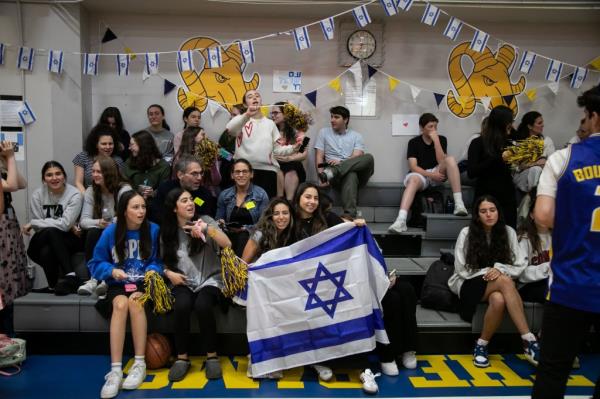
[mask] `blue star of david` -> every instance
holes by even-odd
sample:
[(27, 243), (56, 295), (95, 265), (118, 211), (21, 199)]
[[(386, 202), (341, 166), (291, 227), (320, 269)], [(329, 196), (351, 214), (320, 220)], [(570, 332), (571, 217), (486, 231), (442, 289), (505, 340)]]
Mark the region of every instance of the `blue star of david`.
[(183, 58), (182, 60), (184, 63), (187, 62), (187, 58)]
[(150, 66), (154, 66), (156, 64), (154, 62), (150, 62)]
[[(353, 299), (349, 292), (343, 287), (346, 274), (346, 270), (338, 271), (340, 272), (331, 273), (323, 264), (319, 262), (314, 278), (311, 278), (299, 281), (299, 283), (309, 294), (307, 302), (305, 307), (305, 311), (315, 309), (320, 307), (333, 319), (335, 312), (338, 303)], [(336, 289), (332, 299), (326, 300), (321, 299), (316, 293), (318, 285), (322, 281), (330, 281), (335, 285)]]
[(28, 57), (24, 56), (23, 59), (23, 61), (26, 61), (24, 62), (28, 61)]
[(553, 74), (557, 73), (557, 71), (558, 70), (554, 69), (551, 71)]

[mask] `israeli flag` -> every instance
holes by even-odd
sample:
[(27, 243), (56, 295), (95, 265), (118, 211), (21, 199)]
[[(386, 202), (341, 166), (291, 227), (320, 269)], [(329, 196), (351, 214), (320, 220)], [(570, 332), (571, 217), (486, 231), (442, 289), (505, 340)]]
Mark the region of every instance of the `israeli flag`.
[(582, 67), (576, 67), (572, 77), (571, 80), (570, 84), (571, 88), (577, 89), (581, 87), (582, 83), (585, 81), (587, 74), (587, 69)]
[(48, 55), (48, 63), (47, 67), (48, 71), (53, 73), (60, 74), (62, 73), (63, 65), (63, 50), (49, 50)]
[(217, 47), (206, 48), (207, 54), (207, 67), (210, 68), (218, 68), (222, 67), (221, 48), (217, 46)]
[(192, 51), (190, 50), (186, 50), (188, 51), (178, 51), (177, 58), (177, 62), (178, 68), (180, 72), (193, 70), (194, 68), (192, 55)]
[(332, 17), (321, 20), (320, 23), (324, 36), (326, 40), (332, 40), (334, 37), (334, 19)]
[(158, 74), (159, 70), (159, 53), (146, 53), (145, 56), (145, 71), (147, 75), (153, 75)]
[(20, 47), (18, 53), (17, 64), (17, 68), (22, 70), (33, 71), (34, 49), (32, 48), (24, 47)]
[(445, 36), (454, 41), (458, 36), (461, 30), (463, 25), (462, 21), (452, 16), (446, 27), (443, 33), (444, 35)]
[(489, 39), (489, 34), (479, 30), (476, 30), (475, 34), (471, 42), (470, 47), (473, 51), (481, 52), (485, 50), (487, 43)]
[(407, 11), (411, 8), (413, 4), (413, 0), (398, 0), (397, 6), (399, 10), (400, 9), (401, 9), (406, 12)]
[(421, 22), (427, 25), (431, 26), (435, 26), (439, 17), (440, 13), (440, 9), (434, 5), (427, 3), (424, 13), (422, 17)]
[(118, 54), (116, 57), (117, 69), (118, 75), (121, 76), (128, 76), (129, 72), (130, 56), (129, 54)]
[(239, 49), (245, 63), (247, 64), (254, 63), (255, 61), (255, 55), (252, 41), (240, 41), (238, 45), (239, 45)]
[(519, 67), (520, 72), (527, 74), (530, 72), (535, 62), (537, 56), (534, 52), (530, 51), (525, 51)]
[(311, 46), (310, 39), (308, 34), (308, 30), (306, 26), (298, 28), (295, 28), (293, 32), (296, 48), (298, 51), (310, 48)]
[(87, 52), (84, 56), (84, 74), (89, 75), (97, 75), (98, 69), (98, 65), (99, 55), (97, 54), (87, 54)]
[(0, 43), (0, 65), (3, 65), (4, 63), (5, 45), (2, 43)]
[(381, 301), (389, 286), (384, 258), (367, 227), (357, 227), (352, 223), (343, 223), (289, 246), (265, 252), (248, 270), (247, 311), (247, 333), (250, 350), (253, 376), (370, 351), (375, 347), (375, 342), (389, 343), (384, 327), (381, 306)]
[(35, 115), (30, 107), (26, 101), (24, 101), (20, 107), (17, 112), (18, 115), (22, 125), (27, 125), (32, 123), (36, 121), (36, 119)]
[(395, 0), (380, 0), (381, 4), (385, 11), (387, 15), (387, 16), (391, 16), (397, 14), (397, 8)]
[(553, 82), (557, 82), (560, 78), (563, 66), (563, 63), (557, 60), (551, 60), (546, 73), (546, 80)]
[(365, 5), (364, 5), (357, 7), (352, 10), (352, 13), (358, 26), (362, 28), (371, 23), (371, 19)]

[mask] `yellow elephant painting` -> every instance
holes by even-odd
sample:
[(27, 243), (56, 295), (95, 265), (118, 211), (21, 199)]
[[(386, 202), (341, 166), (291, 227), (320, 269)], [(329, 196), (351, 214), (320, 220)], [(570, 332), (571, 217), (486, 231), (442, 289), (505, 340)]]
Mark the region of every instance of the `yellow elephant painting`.
[[(500, 105), (505, 105), (511, 108), (515, 117), (518, 113), (518, 101), (516, 96), (522, 92), (526, 85), (526, 78), (522, 75), (517, 83), (513, 84), (510, 77), (509, 68), (515, 60), (515, 52), (512, 46), (506, 45), (501, 46), (495, 54), (487, 47), (481, 52), (477, 52), (469, 48), (471, 42), (463, 42), (453, 49), (448, 60), (448, 74), (457, 94), (450, 89), (447, 94), (447, 104), (450, 111), (458, 117), (465, 118), (473, 114), (477, 102), (483, 97), (491, 97), (490, 108)], [(467, 76), (462, 67), (462, 56), (468, 56), (474, 64), (472, 72)], [(508, 104), (504, 96), (514, 96)]]
[[(196, 70), (179, 72), (187, 88), (187, 92), (184, 88), (179, 88), (177, 98), (182, 109), (191, 106), (196, 106), (202, 113), (206, 108), (209, 99), (217, 102), (230, 111), (235, 104), (242, 103), (244, 93), (249, 90), (258, 88), (260, 79), (258, 74), (254, 73), (250, 81), (246, 81), (243, 74), (245, 67), (238, 45), (235, 44), (221, 50), (222, 66), (218, 68), (204, 68), (199, 74)], [(218, 41), (207, 37), (195, 37), (182, 44), (180, 51), (197, 50), (202, 56), (207, 66), (207, 48), (221, 45)]]

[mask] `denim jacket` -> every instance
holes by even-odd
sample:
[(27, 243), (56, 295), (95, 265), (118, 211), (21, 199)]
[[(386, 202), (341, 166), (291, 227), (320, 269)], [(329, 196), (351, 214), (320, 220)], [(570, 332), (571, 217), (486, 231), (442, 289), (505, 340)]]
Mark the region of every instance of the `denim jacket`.
[[(261, 187), (251, 184), (249, 184), (248, 192), (242, 205), (248, 210), (251, 215), (254, 224), (256, 224), (263, 212), (268, 207), (269, 199), (267, 193)], [(236, 185), (221, 192), (218, 198), (217, 205), (216, 220), (222, 219), (227, 222), (230, 218), (233, 210), (236, 205)]]

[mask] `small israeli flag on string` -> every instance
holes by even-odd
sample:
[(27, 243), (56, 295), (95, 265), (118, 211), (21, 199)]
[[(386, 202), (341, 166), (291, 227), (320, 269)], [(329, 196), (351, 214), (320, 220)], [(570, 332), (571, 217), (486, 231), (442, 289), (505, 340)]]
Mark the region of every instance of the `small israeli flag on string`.
[(582, 67), (576, 67), (574, 72), (572, 76), (570, 84), (571, 88), (577, 89), (581, 87), (582, 84), (585, 80), (587, 76), (587, 69)]
[(298, 51), (310, 48), (311, 46), (310, 39), (308, 34), (308, 30), (306, 26), (298, 28), (295, 28), (293, 32), (296, 48)]
[(401, 9), (406, 12), (407, 11), (411, 8), (413, 4), (413, 0), (399, 0), (397, 4), (398, 9)]
[(548, 67), (546, 74), (546, 80), (553, 82), (557, 82), (560, 78), (563, 66), (563, 63), (557, 60), (551, 60)]
[(153, 75), (158, 74), (159, 70), (159, 53), (146, 53), (145, 56), (145, 71), (147, 75)]
[(48, 63), (47, 67), (48, 71), (53, 73), (60, 74), (62, 73), (63, 65), (63, 50), (49, 50), (48, 55)]
[(352, 13), (358, 26), (362, 28), (371, 23), (371, 19), (369, 14), (365, 5), (364, 5), (357, 7), (352, 10)]
[(525, 51), (522, 58), (519, 68), (520, 72), (527, 74), (530, 72), (535, 62), (537, 56), (534, 52), (530, 51)]
[(193, 70), (194, 68), (192, 55), (192, 51), (190, 50), (186, 50), (188, 51), (179, 51), (177, 55), (177, 62), (178, 68), (180, 72)]
[(421, 22), (427, 25), (431, 26), (435, 26), (439, 17), (440, 13), (440, 9), (434, 5), (427, 3), (424, 13), (422, 17)]
[(326, 40), (332, 40), (334, 37), (334, 19), (332, 17), (321, 20), (320, 23), (324, 36)]
[(88, 53), (84, 54), (84, 74), (89, 75), (97, 75), (98, 69), (98, 65), (99, 55), (97, 54), (86, 54)]
[(129, 54), (118, 54), (116, 57), (117, 67), (117, 71), (119, 76), (128, 76), (129, 72), (130, 56)]
[(0, 65), (3, 65), (4, 63), (5, 45), (2, 43), (0, 43)]
[(17, 67), (19, 69), (30, 71), (34, 70), (33, 69), (34, 49), (26, 47), (20, 47), (18, 52)]
[(215, 47), (207, 48), (207, 67), (210, 68), (220, 68), (222, 65), (221, 50), (222, 49), (219, 46)]
[(489, 39), (489, 34), (479, 30), (476, 30), (475, 34), (471, 42), (470, 48), (475, 51), (480, 52), (482, 52), (486, 47), (487, 43)]
[(240, 41), (238, 45), (239, 45), (239, 49), (245, 63), (247, 64), (254, 63), (255, 61), (255, 55), (253, 46), (253, 42), (249, 40), (250, 41)]
[(27, 102), (25, 100), (17, 111), (17, 113), (20, 119), (22, 125), (27, 125), (32, 123), (36, 121), (36, 119), (35, 115), (30, 107)]
[(387, 16), (391, 16), (397, 14), (397, 10), (396, 1), (394, 0), (380, 0), (381, 4), (385, 11), (387, 15)]
[(446, 27), (443, 33), (444, 35), (445, 36), (454, 41), (458, 36), (461, 30), (463, 25), (462, 21), (452, 16)]

